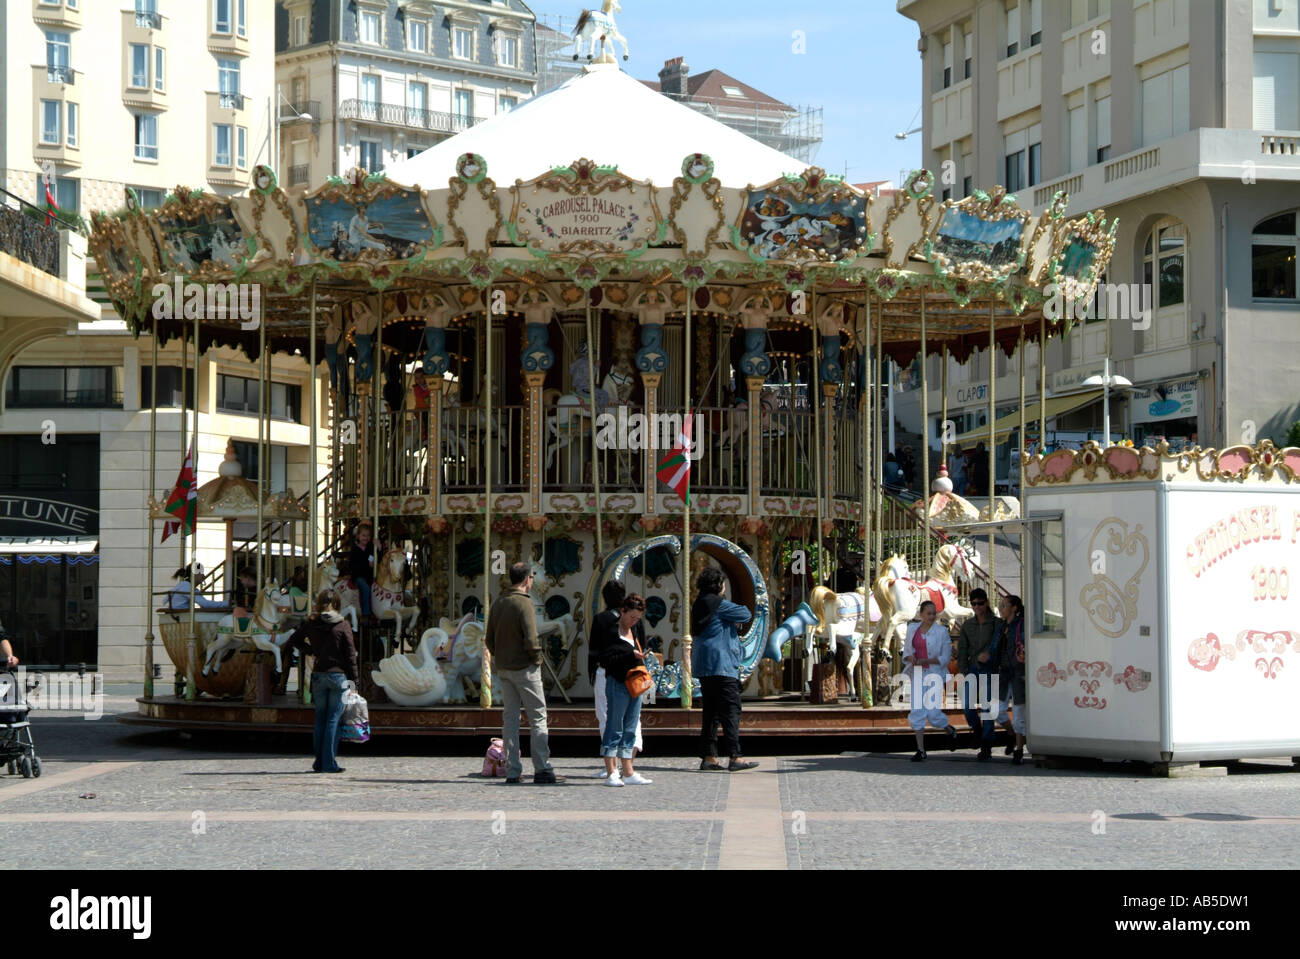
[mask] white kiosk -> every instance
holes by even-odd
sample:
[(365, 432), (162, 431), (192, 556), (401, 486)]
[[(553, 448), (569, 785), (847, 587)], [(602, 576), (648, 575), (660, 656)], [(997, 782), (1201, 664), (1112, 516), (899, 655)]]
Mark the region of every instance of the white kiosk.
[(1028, 740), (1032, 754), (1139, 760), (1159, 764), (1300, 754), (1300, 448), (1279, 450), (1268, 443), (1175, 455), (1166, 448), (1086, 447), (1031, 458), (1025, 465), (1025, 489)]

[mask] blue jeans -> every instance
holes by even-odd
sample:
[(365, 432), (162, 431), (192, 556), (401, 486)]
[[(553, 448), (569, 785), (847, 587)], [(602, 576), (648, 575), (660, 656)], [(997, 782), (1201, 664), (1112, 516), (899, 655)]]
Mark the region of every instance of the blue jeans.
[(636, 740), (636, 734), (642, 703), (642, 697), (632, 697), (623, 682), (607, 675), (606, 682), (607, 716), (601, 751), (603, 757), (616, 756), (623, 759), (632, 759)]
[(371, 605), (372, 599), (371, 583), (368, 577), (361, 577), (353, 576), (352, 579), (355, 586), (358, 590), (362, 616), (370, 616), (372, 609)]
[[(975, 664), (976, 670), (966, 674), (966, 681), (962, 683), (964, 715), (972, 731), (979, 730), (981, 745), (991, 745), (995, 738), (995, 721), (981, 718), (983, 712), (980, 708), (980, 700), (987, 704), (991, 697), (991, 685), (992, 675), (991, 670), (981, 664)], [(974, 676), (976, 683), (970, 681)], [(972, 687), (977, 685), (977, 691)]]
[(315, 711), (313, 742), (315, 754), (314, 771), (328, 772), (339, 768), (336, 759), (341, 732), (341, 720), (343, 712), (343, 695), (347, 688), (347, 678), (343, 673), (312, 673), (311, 689)]

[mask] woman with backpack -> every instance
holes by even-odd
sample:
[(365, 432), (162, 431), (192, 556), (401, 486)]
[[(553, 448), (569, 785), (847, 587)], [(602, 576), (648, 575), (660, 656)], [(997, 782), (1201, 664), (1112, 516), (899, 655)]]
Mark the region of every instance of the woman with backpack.
[(1000, 661), (1000, 682), (1010, 686), (1012, 703), (1013, 729), (1015, 736), (1015, 746), (1012, 756), (1012, 764), (1022, 765), (1026, 739), (1027, 719), (1026, 656), (1024, 626), (1024, 607), (1020, 597), (1012, 595), (1003, 598), (998, 606), (1002, 619), (996, 642)]
[(311, 681), (311, 690), (315, 711), (315, 722), (313, 740), (316, 758), (311, 771), (319, 773), (341, 773), (346, 771), (336, 763), (341, 730), (344, 692), (358, 679), (357, 654), (350, 626), (340, 613), (341, 601), (338, 593), (331, 588), (318, 592), (313, 611), (291, 636), (289, 645), (315, 658)]

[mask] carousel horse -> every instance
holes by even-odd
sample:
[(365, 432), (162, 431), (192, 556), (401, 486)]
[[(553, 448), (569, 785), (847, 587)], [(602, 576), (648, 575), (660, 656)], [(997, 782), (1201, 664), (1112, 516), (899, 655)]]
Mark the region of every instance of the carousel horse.
[(442, 628), (434, 627), (423, 632), (416, 653), (399, 653), (381, 660), (371, 676), (376, 685), (384, 689), (391, 702), (406, 706), (426, 706), (446, 701), (448, 692), (448, 676), (441, 663), (437, 661), (436, 650), (447, 641), (447, 632)]
[(740, 398), (731, 411), (724, 410), (713, 412), (710, 416), (709, 424), (720, 448), (736, 444), (746, 433), (749, 425), (748, 404), (746, 400)]
[(917, 617), (921, 603), (928, 600), (935, 603), (939, 620), (950, 630), (974, 615), (974, 611), (960, 604), (954, 575), (967, 582), (973, 578), (973, 551), (970, 546), (948, 543), (939, 548), (926, 580), (920, 582), (896, 575), (894, 560), (887, 561), (871, 590), (881, 610), (880, 625), (873, 635), (878, 642), (887, 643), (891, 654), (897, 656), (905, 638), (906, 625)]
[(394, 638), (398, 642), (408, 629), (413, 627), (419, 614), (418, 606), (405, 604), (404, 592), (407, 557), (401, 549), (391, 548), (384, 552), (375, 569), (375, 578), (372, 584), (372, 612), (377, 619), (393, 619), (397, 622)]
[(202, 675), (218, 672), (224, 654), (248, 643), (259, 650), (272, 653), (275, 660), (275, 673), (282, 673), (282, 666), (280, 653), (293, 631), (280, 631), (281, 621), (290, 611), (288, 597), (269, 580), (259, 594), (255, 608), (248, 617), (236, 617), (232, 612), (218, 621), (217, 636), (207, 649)]
[(604, 0), (600, 11), (582, 10), (575, 28), (574, 39), (577, 47), (572, 59), (578, 60), (585, 44), (588, 48), (587, 59), (592, 60), (607, 40), (612, 51), (615, 42), (621, 43), (624, 51), (623, 60), (629, 60), (628, 42), (618, 30), (612, 14), (621, 13), (621, 8), (617, 0)]
[(856, 697), (854, 671), (860, 657), (861, 644), (868, 639), (872, 625), (881, 619), (881, 610), (874, 595), (868, 596), (864, 587), (849, 593), (836, 593), (828, 587), (816, 586), (807, 601), (816, 616), (817, 624), (814, 630), (805, 630), (805, 688), (810, 690), (815, 649), (818, 641), (824, 639), (831, 648), (842, 646), (849, 650), (847, 669), (848, 693), (851, 699)]
[[(485, 645), (485, 628), (475, 612), (468, 612), (455, 625), (448, 619), (442, 618), (437, 629), (443, 636), (434, 654), (445, 675), (445, 690), (444, 701), (460, 703), (466, 702), (467, 697), (478, 698), (477, 686), (481, 683), (482, 662)], [(425, 636), (429, 635), (434, 630), (427, 630)]]
[(349, 620), (355, 635), (359, 628), (358, 612), (359, 594), (349, 579), (342, 576), (336, 563), (332, 559), (318, 568), (317, 577), (321, 589), (334, 589), (340, 595), (340, 614)]
[(591, 428), (590, 417), (604, 411), (617, 401), (625, 402), (631, 391), (631, 376), (624, 371), (611, 370), (602, 384), (595, 392), (594, 403), (589, 384), (587, 361), (587, 348), (585, 342), (579, 345), (577, 357), (569, 368), (574, 392), (562, 395), (558, 390), (547, 390), (543, 395), (547, 430), (546, 453), (546, 468), (550, 469), (554, 461), (555, 454), (571, 445), (575, 439), (589, 433)]
[[(537, 632), (539, 640), (554, 633), (559, 633), (562, 654), (568, 651), (570, 643), (576, 636), (576, 624), (572, 613), (566, 613), (554, 620), (548, 619), (543, 601), (535, 595), (533, 599), (537, 624)], [(539, 592), (543, 595), (555, 585), (541, 561), (532, 560), (532, 572), (535, 584), (540, 586)]]

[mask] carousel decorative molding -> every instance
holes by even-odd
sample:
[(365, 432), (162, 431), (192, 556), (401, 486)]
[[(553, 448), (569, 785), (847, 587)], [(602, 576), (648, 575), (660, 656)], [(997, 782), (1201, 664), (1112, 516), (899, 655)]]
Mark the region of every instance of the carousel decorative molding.
[(851, 261), (872, 248), (876, 237), (871, 233), (867, 198), (863, 193), (844, 183), (843, 178), (813, 166), (800, 175), (790, 175), (761, 187), (750, 186), (747, 190), (742, 211), (731, 235), (733, 245), (761, 264), (776, 260), (786, 263), (831, 263)]
[(1195, 448), (1181, 453), (1172, 453), (1168, 444), (1163, 441), (1155, 447), (1110, 446), (1104, 449), (1090, 440), (1079, 450), (1064, 449), (1022, 458), (1025, 484), (1032, 486), (1079, 482), (1172, 479), (1193, 472), (1200, 481), (1248, 481), (1300, 483), (1300, 448), (1277, 449), (1268, 439), (1256, 446), (1239, 445), (1221, 450)]
[(932, 231), (921, 244), (921, 253), (941, 277), (950, 275), (975, 282), (1002, 283), (1024, 267), (1030, 248), (1031, 235), (1027, 231), (1032, 216), (1017, 205), (1016, 198), (999, 187), (987, 194), (979, 191), (961, 201), (944, 201)]

